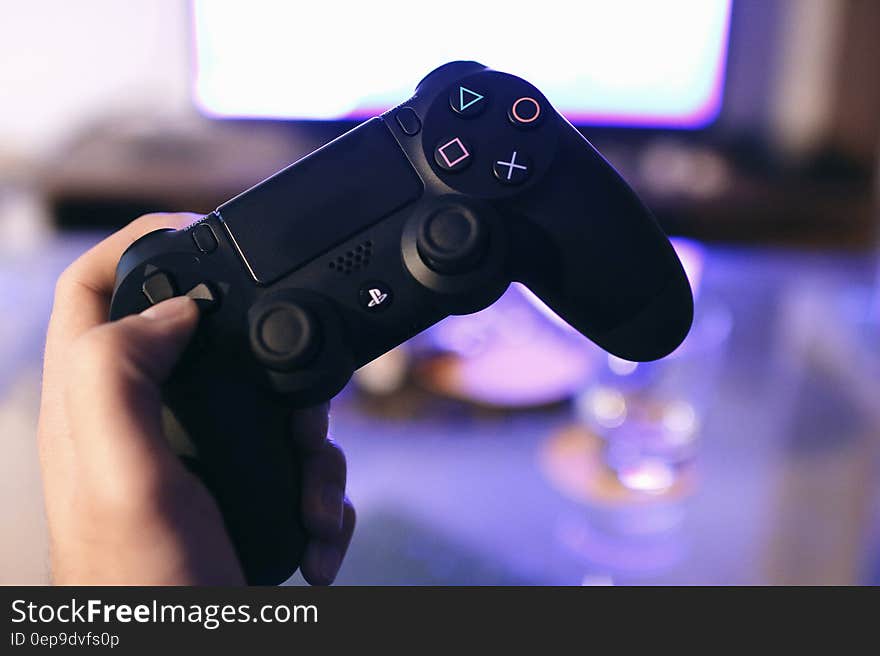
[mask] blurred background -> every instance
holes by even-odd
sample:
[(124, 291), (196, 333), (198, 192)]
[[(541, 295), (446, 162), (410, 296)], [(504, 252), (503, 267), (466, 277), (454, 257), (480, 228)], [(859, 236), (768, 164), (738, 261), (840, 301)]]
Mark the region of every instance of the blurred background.
[(476, 315), (451, 318), (362, 369), (335, 402), (330, 429), (349, 456), (350, 493), (359, 511), (359, 525), (338, 582), (453, 584), (880, 584), (880, 258), (878, 254), (880, 118), (880, 3), (869, 0), (617, 0), (545, 1), (539, 13), (496, 2), (402, 3), (187, 0), (0, 0), (0, 536), (0, 583), (43, 583), (48, 580), (45, 525), (35, 444), (42, 347), (55, 278), (81, 251), (143, 212), (167, 210), (211, 211), (216, 205), (364, 119), (406, 99), (421, 76), (446, 60), (471, 59), (530, 79), (621, 170), (673, 236), (696, 294), (696, 320), (689, 338), (671, 357), (639, 365), (608, 356), (562, 324), (525, 290), (514, 284), (496, 305)]

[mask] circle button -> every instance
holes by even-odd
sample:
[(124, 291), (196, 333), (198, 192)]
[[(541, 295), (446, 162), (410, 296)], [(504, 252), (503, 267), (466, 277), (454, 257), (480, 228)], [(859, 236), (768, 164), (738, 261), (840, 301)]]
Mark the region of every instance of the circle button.
[(540, 103), (535, 99), (531, 97), (521, 97), (514, 101), (508, 112), (508, 116), (512, 123), (519, 126), (530, 127), (537, 125), (540, 121), (542, 114), (542, 109)]

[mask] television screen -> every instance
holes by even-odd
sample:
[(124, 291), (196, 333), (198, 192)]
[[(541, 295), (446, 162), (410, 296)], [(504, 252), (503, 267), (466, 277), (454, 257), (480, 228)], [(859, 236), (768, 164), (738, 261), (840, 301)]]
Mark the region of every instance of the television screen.
[(720, 110), (727, 48), (731, 0), (597, 0), (489, 3), (470, 0), (445, 0), (436, 3), (390, 0), (344, 4), (326, 1), (292, 2), (281, 0), (194, 0), (195, 59), (194, 92), (196, 104), (203, 113), (213, 117), (313, 120), (362, 119), (382, 112), (411, 96), (415, 84), (433, 68), (448, 61), (468, 59), (520, 76), (537, 85), (557, 108), (575, 124), (667, 128), (701, 128), (712, 122)]

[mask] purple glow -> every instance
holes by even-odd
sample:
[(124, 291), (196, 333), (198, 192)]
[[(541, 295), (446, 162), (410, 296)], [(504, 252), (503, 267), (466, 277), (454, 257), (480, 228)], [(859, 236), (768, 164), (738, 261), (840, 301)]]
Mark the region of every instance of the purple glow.
[(594, 371), (596, 366), (595, 351), (584, 348), (581, 336), (574, 339), (550, 325), (514, 289), (510, 289), (489, 308), (472, 315), (449, 317), (429, 330), (427, 335), (433, 347), (457, 357), (440, 360), (430, 371), (431, 386), (454, 396), (496, 407), (532, 407), (558, 402), (572, 397)]
[(672, 237), (670, 241), (680, 260), (684, 269), (692, 290), (695, 299), (698, 298), (701, 287), (703, 268), (705, 257), (705, 248), (697, 241), (690, 239), (678, 237)]
[[(507, 12), (501, 22), (496, 5), (458, 0), (445, 0), (440, 22), (434, 8), (397, 0), (386, 1), (380, 14), (368, 2), (353, 3), (342, 12), (333, 3), (294, 3), (266, 0), (243, 3), (224, 0), (194, 0), (195, 102), (203, 113), (216, 117), (359, 120), (382, 113), (412, 93), (411, 85), (438, 64), (457, 59), (475, 59), (500, 70), (515, 72), (539, 86), (559, 110), (573, 123), (684, 129), (702, 128), (713, 121), (720, 111), (724, 85), (731, 0), (615, 0), (582, 0), (578, 3), (558, 3), (539, 12)], [(424, 29), (400, 31), (398, 23), (385, 19), (388, 14), (405, 15)], [(449, 29), (457, 16), (467, 16), (467, 29)]]
[[(612, 568), (619, 573), (661, 571), (672, 566), (683, 558), (686, 546), (676, 525), (655, 534), (640, 535), (614, 531), (612, 526), (606, 531), (584, 520), (565, 520), (559, 522), (556, 532), (556, 537), (562, 545), (588, 562)], [(652, 521), (651, 515), (670, 513), (664, 509), (640, 509), (634, 508), (632, 512), (638, 520)]]
[(658, 459), (647, 459), (641, 462), (623, 468), (617, 472), (621, 484), (632, 490), (656, 494), (662, 493), (672, 487), (676, 480), (675, 470), (672, 466)]

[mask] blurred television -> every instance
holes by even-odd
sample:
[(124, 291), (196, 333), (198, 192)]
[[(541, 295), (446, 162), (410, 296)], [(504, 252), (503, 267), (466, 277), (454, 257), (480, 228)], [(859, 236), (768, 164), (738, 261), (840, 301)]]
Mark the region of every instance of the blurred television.
[(191, 113), (171, 124), (148, 119), (131, 126), (106, 122), (81, 135), (47, 171), (46, 188), (58, 225), (117, 227), (138, 213), (186, 208), (203, 213), (366, 119), (409, 98), (416, 83), (433, 68), (450, 60), (472, 59), (533, 81), (635, 187), (669, 233), (707, 240), (861, 246), (871, 242), (875, 228), (873, 176), (880, 132), (880, 84), (873, 68), (880, 57), (880, 2), (781, 0), (547, 0), (539, 5), (455, 0), (429, 4), (387, 0), (383, 3), (268, 0), (188, 0), (187, 26), (177, 37), (189, 45)]
[[(548, 1), (535, 8), (519, 4), (476, 3), (469, 0), (447, 0), (440, 5), (399, 0), (345, 5), (321, 2), (297, 3), (257, 0), (246, 3), (217, 0), (194, 0), (192, 11), (194, 38), (194, 100), (201, 111), (210, 117), (303, 120), (361, 120), (385, 111), (411, 95), (414, 84), (430, 70), (448, 61), (466, 59), (520, 75), (537, 85), (574, 124), (677, 129), (703, 128), (717, 118), (722, 102), (731, 6), (730, 0), (615, 0)], [(368, 44), (355, 50), (345, 44)]]
[(554, 105), (590, 138), (646, 199), (668, 231), (710, 239), (860, 241), (871, 221), (865, 160), (841, 147), (834, 128), (809, 119), (819, 111), (811, 105), (812, 87), (828, 86), (821, 70), (849, 64), (832, 41), (849, 42), (832, 35), (830, 26), (848, 20), (856, 31), (872, 23), (855, 8), (843, 10), (809, 6), (796, 0), (583, 0), (576, 3), (548, 0), (535, 7), (525, 4), (447, 0), (441, 5), (388, 0), (379, 5), (364, 3), (192, 0), (192, 97), (200, 113), (211, 118), (284, 122), (297, 149), (307, 152), (361, 120), (385, 111), (410, 96), (415, 83), (436, 66), (451, 60), (471, 59), (524, 77), (542, 89)]

